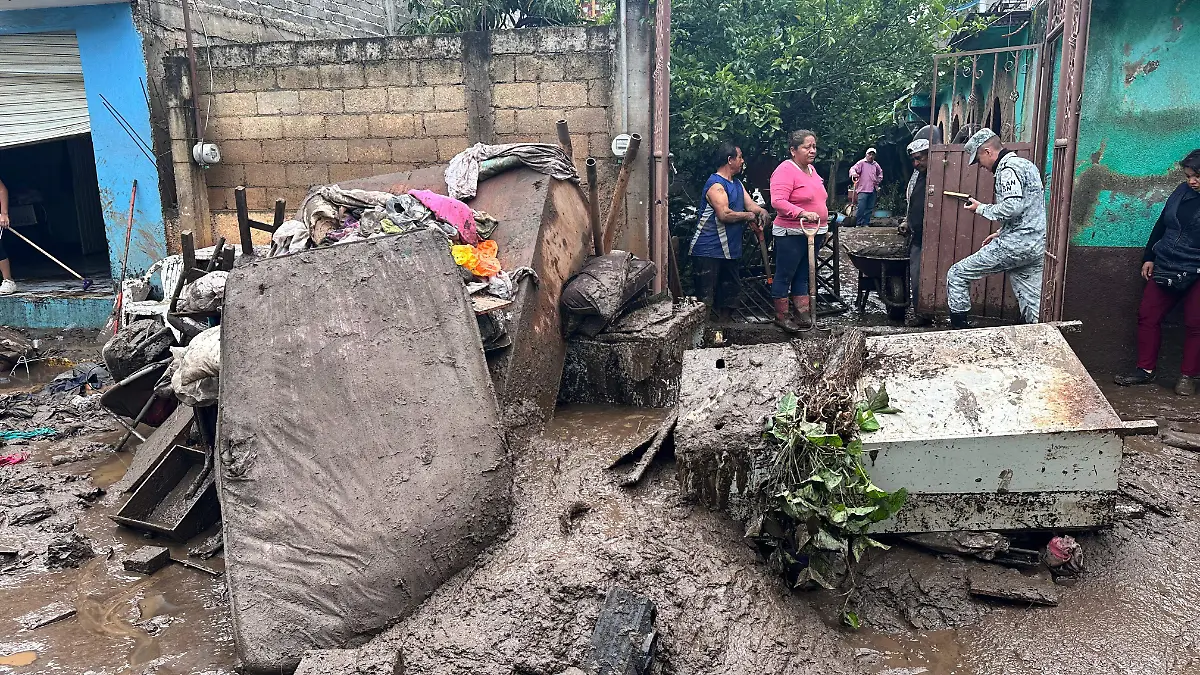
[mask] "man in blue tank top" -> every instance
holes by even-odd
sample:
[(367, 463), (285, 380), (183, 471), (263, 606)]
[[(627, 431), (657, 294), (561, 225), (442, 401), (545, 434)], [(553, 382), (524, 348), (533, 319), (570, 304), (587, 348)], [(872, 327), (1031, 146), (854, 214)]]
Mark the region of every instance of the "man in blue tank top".
[(727, 321), (737, 303), (740, 287), (739, 263), (742, 253), (743, 232), (747, 224), (761, 237), (761, 224), (767, 217), (766, 211), (748, 198), (744, 185), (734, 177), (742, 172), (745, 162), (740, 148), (726, 140), (719, 147), (714, 160), (717, 170), (706, 180), (699, 206), (699, 217), (696, 229), (689, 246), (689, 253), (692, 257), (693, 274), (696, 296), (713, 310), (719, 320)]

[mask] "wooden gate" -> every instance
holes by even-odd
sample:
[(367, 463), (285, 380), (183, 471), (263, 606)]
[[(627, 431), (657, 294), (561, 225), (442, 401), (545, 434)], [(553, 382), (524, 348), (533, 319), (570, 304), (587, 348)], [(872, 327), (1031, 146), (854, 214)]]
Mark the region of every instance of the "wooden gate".
[[(994, 200), (994, 179), (992, 174), (969, 162), (963, 144), (935, 145), (931, 148), (927, 184), (921, 270), (918, 307), (924, 313), (945, 313), (947, 309), (946, 275), (951, 265), (978, 250), (986, 236), (995, 231), (998, 224), (964, 209), (962, 200), (944, 196), (945, 191), (969, 194), (985, 204)], [(974, 315), (1009, 321), (1020, 320), (1020, 312), (1005, 275), (993, 275), (973, 283), (971, 290), (972, 306)], [(1033, 150), (1033, 143), (1007, 143), (1005, 147), (1030, 160)]]

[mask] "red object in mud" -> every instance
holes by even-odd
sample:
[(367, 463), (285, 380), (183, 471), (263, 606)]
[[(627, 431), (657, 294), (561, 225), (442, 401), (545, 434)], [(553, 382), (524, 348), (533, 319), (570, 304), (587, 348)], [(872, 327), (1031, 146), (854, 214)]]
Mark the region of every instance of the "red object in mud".
[(0, 456), (0, 466), (14, 465), (28, 459), (28, 452), (18, 451), (10, 454)]
[(1045, 562), (1055, 574), (1074, 574), (1083, 571), (1084, 560), (1082, 547), (1070, 536), (1053, 537), (1047, 545), (1045, 555)]

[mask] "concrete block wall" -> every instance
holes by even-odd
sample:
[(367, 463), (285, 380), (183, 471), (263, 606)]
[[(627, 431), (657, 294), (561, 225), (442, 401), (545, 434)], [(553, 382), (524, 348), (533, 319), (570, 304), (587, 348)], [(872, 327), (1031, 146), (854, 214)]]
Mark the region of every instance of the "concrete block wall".
[[(233, 187), (245, 184), (250, 211), (268, 212), (277, 198), (286, 199), (291, 212), (311, 186), (442, 164), (473, 143), (556, 142), (555, 121), (568, 119), (578, 170), (589, 153), (601, 159), (601, 185), (606, 199), (617, 168), (609, 147), (620, 117), (614, 106), (615, 31), (609, 27), (566, 27), (433, 36), (416, 36), (218, 46), (199, 50), (200, 108), (207, 125), (204, 136), (221, 147), (222, 163), (201, 172), (214, 233), (232, 234)], [(171, 81), (186, 78), (181, 54), (175, 53), (167, 90), (186, 91), (186, 84)], [(176, 144), (192, 137), (184, 115), (172, 115), (171, 135)], [(198, 170), (176, 163), (177, 185), (190, 180), (177, 172)], [(180, 94), (169, 98), (185, 108), (191, 95)]]

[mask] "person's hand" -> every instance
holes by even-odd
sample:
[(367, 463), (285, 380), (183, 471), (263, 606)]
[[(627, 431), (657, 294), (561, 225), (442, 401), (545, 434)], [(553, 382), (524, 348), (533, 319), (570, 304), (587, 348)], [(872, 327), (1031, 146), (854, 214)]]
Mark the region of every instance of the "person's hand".
[(763, 222), (762, 214), (755, 214), (755, 218), (749, 222), (749, 226), (752, 232), (753, 232), (761, 238), (763, 230), (762, 222)]
[(981, 246), (985, 246), (999, 237), (999, 232), (995, 232), (988, 235), (983, 241)]
[(800, 220), (805, 221), (809, 221), (817, 223), (821, 222), (820, 221), (820, 216), (815, 212), (807, 211), (800, 214)]
[(1151, 261), (1143, 263), (1141, 270), (1141, 275), (1144, 280), (1149, 281), (1153, 273), (1154, 263)]
[(973, 198), (968, 198), (965, 203), (964, 206), (965, 209), (972, 212), (976, 212), (982, 204)]
[(10, 226), (10, 216), (6, 213), (0, 213), (0, 229), (6, 228)]
[(909, 231), (907, 220), (903, 219), (900, 223), (897, 229), (898, 234), (903, 235), (907, 235)]

